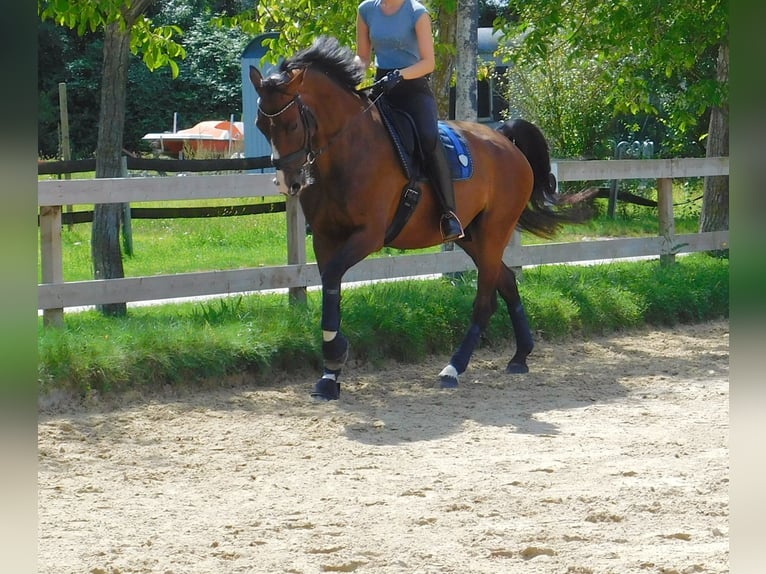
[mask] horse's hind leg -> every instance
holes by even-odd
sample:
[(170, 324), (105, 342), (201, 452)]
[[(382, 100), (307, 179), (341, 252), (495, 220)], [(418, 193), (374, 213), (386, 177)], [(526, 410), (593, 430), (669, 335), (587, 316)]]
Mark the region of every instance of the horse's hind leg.
[(491, 266), (480, 265), (479, 261), (472, 252), (476, 245), (463, 247), (465, 251), (474, 258), (479, 270), (477, 292), (474, 302), (471, 324), (458, 348), (452, 356), (448, 365), (440, 372), (439, 377), (441, 388), (456, 388), (458, 384), (458, 376), (465, 371), (482, 333), (486, 328), (492, 315), (497, 307), (496, 287), (497, 283), (497, 270)]
[(516, 374), (529, 372), (526, 359), (534, 347), (533, 338), (519, 293), (515, 273), (503, 263), (501, 275), (498, 281), (498, 291), (505, 302), (507, 306), (513, 328), (516, 345), (516, 351), (506, 367), (506, 372)]

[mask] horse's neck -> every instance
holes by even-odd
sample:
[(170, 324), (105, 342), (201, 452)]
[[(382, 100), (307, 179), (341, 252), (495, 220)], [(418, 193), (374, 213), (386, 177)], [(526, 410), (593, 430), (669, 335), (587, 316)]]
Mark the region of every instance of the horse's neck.
[[(338, 140), (352, 136), (356, 143), (351, 150), (345, 150), (345, 154), (351, 157), (364, 151), (363, 155), (367, 155), (366, 148), (370, 143), (369, 138), (374, 134), (376, 129), (386, 130), (381, 124), (372, 120), (377, 111), (371, 101), (341, 87), (325, 77), (317, 80), (317, 88), (312, 94), (312, 103), (311, 107), (316, 117), (318, 129), (322, 137), (321, 146), (327, 146), (326, 153), (334, 156), (338, 155), (336, 147), (339, 143)], [(345, 157), (342, 161), (348, 161)]]

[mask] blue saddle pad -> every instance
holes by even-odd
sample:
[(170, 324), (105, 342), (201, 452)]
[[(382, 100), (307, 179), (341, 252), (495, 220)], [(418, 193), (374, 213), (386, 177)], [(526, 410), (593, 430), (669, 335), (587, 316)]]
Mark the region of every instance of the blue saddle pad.
[(450, 166), (453, 180), (461, 180), (470, 179), (473, 171), (473, 163), (469, 148), (462, 135), (453, 129), (450, 125), (443, 121), (439, 121), (439, 134), (445, 150)]

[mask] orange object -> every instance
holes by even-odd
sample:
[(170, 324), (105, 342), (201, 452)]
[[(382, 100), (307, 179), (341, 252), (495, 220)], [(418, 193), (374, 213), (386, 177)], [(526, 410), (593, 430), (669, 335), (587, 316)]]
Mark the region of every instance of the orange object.
[(203, 150), (227, 154), (242, 153), (244, 144), (244, 127), (243, 122), (232, 122), (224, 120), (201, 121), (193, 127), (175, 132), (148, 133), (141, 138), (150, 142), (155, 149), (163, 153), (177, 157), (186, 147), (194, 151)]

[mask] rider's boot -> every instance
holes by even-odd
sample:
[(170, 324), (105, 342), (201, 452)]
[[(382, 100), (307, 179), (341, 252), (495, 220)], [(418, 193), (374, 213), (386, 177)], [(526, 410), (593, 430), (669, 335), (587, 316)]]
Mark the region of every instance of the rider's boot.
[(455, 212), (455, 196), (450, 167), (441, 141), (439, 140), (428, 160), (432, 185), (440, 204), (442, 211), (440, 226), (443, 242), (453, 241), (464, 237), (464, 230)]

